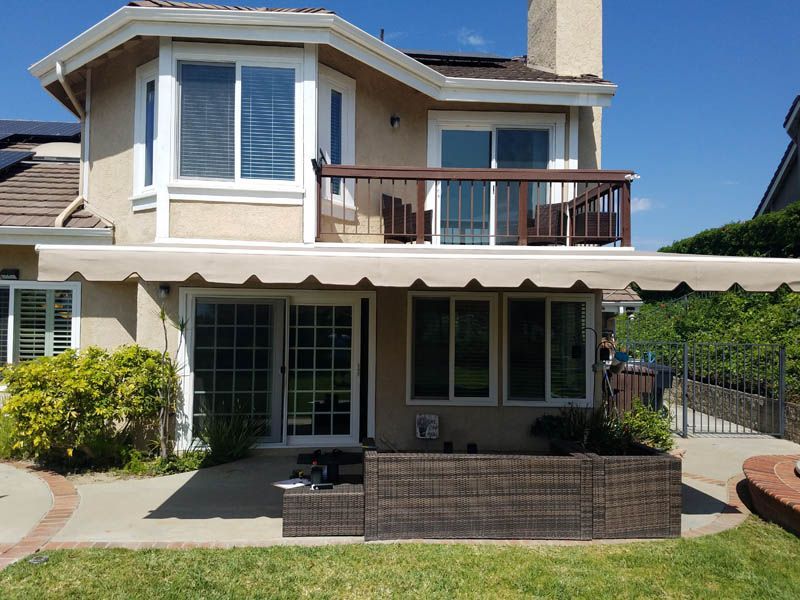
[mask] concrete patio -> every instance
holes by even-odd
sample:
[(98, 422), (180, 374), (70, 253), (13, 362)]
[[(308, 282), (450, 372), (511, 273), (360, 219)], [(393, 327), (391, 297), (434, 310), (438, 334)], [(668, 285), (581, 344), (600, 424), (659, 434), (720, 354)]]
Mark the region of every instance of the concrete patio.
[[(360, 541), (364, 538), (283, 538), (281, 517), (282, 491), (272, 486), (272, 482), (287, 477), (295, 465), (296, 451), (273, 451), (233, 463), (184, 474), (144, 479), (76, 480), (75, 485), (79, 499), (78, 507), (62, 528), (54, 534), (49, 546), (106, 544), (133, 547), (160, 545), (249, 545), (343, 543)], [(683, 461), (684, 504), (682, 526), (684, 537), (710, 533), (728, 506), (728, 480), (741, 474), (742, 462), (750, 456), (761, 454), (788, 454), (800, 452), (800, 445), (769, 437), (720, 436), (677, 439), (679, 446), (686, 451)], [(18, 541), (47, 511), (51, 500), (47, 486), (33, 474), (8, 465), (0, 465), (0, 507), (5, 518), (0, 523), (0, 544), (8, 547)]]

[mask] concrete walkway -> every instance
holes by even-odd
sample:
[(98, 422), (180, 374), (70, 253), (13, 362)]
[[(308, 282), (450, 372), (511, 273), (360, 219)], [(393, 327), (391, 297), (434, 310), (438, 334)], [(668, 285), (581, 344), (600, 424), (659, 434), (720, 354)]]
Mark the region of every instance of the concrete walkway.
[[(282, 538), (281, 504), (282, 492), (270, 484), (274, 481), (286, 478), (295, 466), (295, 451), (274, 451), (230, 464), (189, 473), (155, 478), (101, 481), (79, 480), (74, 485), (52, 474), (32, 472), (7, 464), (0, 464), (0, 481), (7, 490), (0, 499), (0, 544), (29, 548), (35, 542), (45, 550), (72, 547), (198, 547), (265, 546), (277, 544), (359, 543), (364, 538)], [(682, 522), (684, 538), (717, 532), (736, 525), (745, 518), (747, 511), (738, 501), (734, 487), (745, 459), (758, 454), (799, 454), (800, 445), (767, 437), (735, 436), (678, 438), (678, 446), (685, 451), (683, 462), (684, 511)], [(49, 486), (58, 501), (69, 508), (50, 507)]]
[(35, 475), (6, 463), (0, 463), (0, 547), (9, 547), (20, 541), (42, 518), (49, 509), (52, 502), (51, 494), (47, 484)]

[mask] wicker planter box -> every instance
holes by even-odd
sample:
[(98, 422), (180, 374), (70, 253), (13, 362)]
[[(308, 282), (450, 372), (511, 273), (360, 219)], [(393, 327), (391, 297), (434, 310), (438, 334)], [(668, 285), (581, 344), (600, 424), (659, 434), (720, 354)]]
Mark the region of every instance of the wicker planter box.
[(308, 487), (295, 488), (285, 491), (283, 499), (283, 537), (314, 536), (360, 536), (364, 534), (364, 487), (359, 484), (340, 484), (329, 490), (312, 490)]
[(573, 451), (561, 456), (505, 455), (478, 455), (366, 452), (364, 465), (365, 515), (364, 536), (369, 540), (412, 539), (573, 539), (675, 537), (680, 534), (681, 496), (681, 465), (679, 459), (663, 453), (643, 450), (646, 454), (639, 456), (606, 457)]

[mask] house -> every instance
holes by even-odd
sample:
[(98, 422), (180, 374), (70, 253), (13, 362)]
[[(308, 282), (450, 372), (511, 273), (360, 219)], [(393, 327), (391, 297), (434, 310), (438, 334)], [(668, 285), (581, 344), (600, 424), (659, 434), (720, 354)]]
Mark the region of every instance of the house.
[(753, 216), (756, 217), (760, 215), (780, 210), (792, 203), (800, 200), (800, 157), (798, 153), (798, 144), (800, 140), (800, 94), (794, 100), (784, 120), (783, 126), (789, 137), (790, 141), (766, 190)]
[(616, 330), (616, 318), (621, 315), (633, 315), (643, 305), (643, 301), (637, 292), (633, 289), (629, 287), (621, 290), (604, 290), (602, 301), (603, 325), (603, 335), (613, 335)]
[[(369, 435), (383, 448), (437, 448), (443, 440), (500, 450), (530, 447), (529, 425), (542, 413), (568, 405), (591, 407), (601, 403), (599, 377), (592, 368), (602, 320), (602, 289), (623, 289), (633, 281), (646, 289), (672, 289), (683, 281), (695, 289), (773, 289), (783, 283), (800, 290), (797, 263), (775, 259), (715, 258), (637, 252), (631, 247), (630, 204), (631, 170), (601, 170), (602, 116), (618, 88), (603, 77), (601, 0), (536, 0), (528, 3), (529, 40), (526, 58), (398, 50), (325, 9), (257, 9), (157, 0), (138, 0), (123, 7), (30, 67), (44, 88), (81, 120), (80, 185), (71, 214), (94, 215), (102, 232), (73, 245), (52, 236), (55, 226), (1, 252), (0, 268), (20, 270), (20, 282), (73, 292), (72, 345), (137, 343), (163, 349), (160, 306), (186, 330), (169, 329), (167, 342), (182, 364), (184, 397), (178, 421), (178, 444), (187, 448), (199, 423), (210, 415), (246, 415), (261, 427), (263, 447), (349, 447)], [(438, 416), (440, 442), (415, 438), (417, 414)], [(68, 312), (49, 297), (40, 300), (47, 314)], [(49, 340), (56, 328), (43, 325), (40, 335)], [(10, 323), (11, 337), (21, 336), (18, 324)]]

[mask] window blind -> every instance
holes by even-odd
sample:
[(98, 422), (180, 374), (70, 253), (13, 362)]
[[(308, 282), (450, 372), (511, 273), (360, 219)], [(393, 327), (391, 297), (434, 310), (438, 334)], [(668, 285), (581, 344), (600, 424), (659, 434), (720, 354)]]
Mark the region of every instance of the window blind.
[(454, 396), (462, 398), (477, 398), (488, 397), (490, 393), (489, 386), (490, 375), (489, 371), (490, 359), (490, 303), (486, 301), (455, 300)]
[(295, 72), (294, 68), (258, 67), (243, 66), (241, 70), (241, 177), (252, 179), (286, 180), (293, 181), (295, 177)]
[(180, 176), (185, 177), (224, 179), (233, 179), (235, 167), (235, 66), (231, 64), (180, 63), (180, 151)]
[(450, 302), (449, 298), (414, 298), (412, 307), (413, 337), (412, 357), (413, 367), (413, 386), (412, 395), (416, 398), (449, 398), (449, 366)]
[(585, 338), (586, 316), (586, 302), (551, 302), (551, 396), (555, 398), (570, 399), (581, 399), (586, 397), (586, 347)]
[(155, 125), (155, 80), (151, 80), (146, 83), (145, 90), (145, 141), (144, 174), (144, 184), (146, 187), (153, 184), (153, 156)]
[[(330, 158), (332, 164), (341, 164), (342, 158), (342, 94), (335, 90), (331, 90), (331, 97), (330, 102), (331, 106), (330, 125)], [(338, 195), (340, 192), (341, 182), (340, 178), (334, 178), (331, 183), (332, 189), (332, 193)]]
[(508, 339), (508, 363), (507, 368), (509, 400), (545, 400), (545, 391), (546, 321), (545, 317), (546, 303), (544, 299), (517, 299), (508, 301)]
[(9, 306), (10, 290), (7, 288), (0, 288), (0, 365), (6, 362), (8, 351), (8, 328)]
[(16, 360), (23, 361), (58, 354), (72, 346), (72, 329), (73, 299), (71, 290), (20, 289), (16, 291), (15, 298)]

